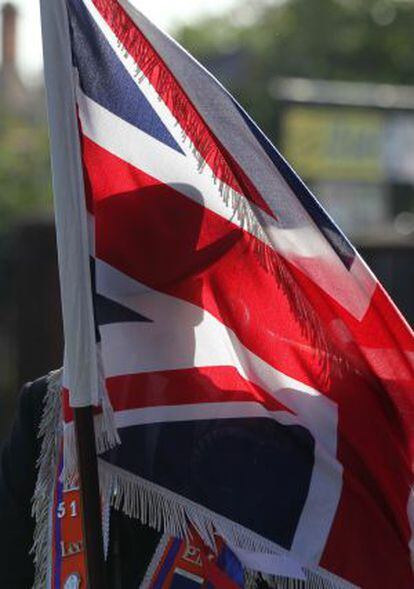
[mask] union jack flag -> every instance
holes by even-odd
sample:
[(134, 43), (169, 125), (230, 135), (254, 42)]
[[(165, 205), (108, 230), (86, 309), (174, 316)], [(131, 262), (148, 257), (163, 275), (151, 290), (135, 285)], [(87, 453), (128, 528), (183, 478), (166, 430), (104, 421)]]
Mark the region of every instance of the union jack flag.
[(125, 0), (41, 0), (66, 348), (63, 385), (69, 391), (65, 408), (65, 467), (71, 462), (72, 406), (97, 405), (96, 423), (102, 480), (116, 489), (115, 502), (128, 513), (174, 537), (184, 537), (191, 525), (209, 547), (219, 535), (246, 568), (256, 573), (305, 579), (309, 586), (409, 589), (414, 582), (410, 553), (413, 546), (414, 370), (414, 338), (411, 330), (361, 258), (286, 161), (232, 97), (198, 62)]

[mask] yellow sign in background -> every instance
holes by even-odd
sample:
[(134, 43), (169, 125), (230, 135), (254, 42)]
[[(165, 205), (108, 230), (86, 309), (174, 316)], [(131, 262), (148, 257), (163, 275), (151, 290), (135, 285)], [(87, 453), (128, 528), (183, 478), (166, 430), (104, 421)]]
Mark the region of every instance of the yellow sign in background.
[(381, 113), (373, 111), (369, 112), (350, 109), (292, 107), (286, 111), (283, 122), (283, 134), (284, 154), (300, 175), (312, 180), (353, 181), (382, 182), (385, 178), (383, 150), (385, 121)]

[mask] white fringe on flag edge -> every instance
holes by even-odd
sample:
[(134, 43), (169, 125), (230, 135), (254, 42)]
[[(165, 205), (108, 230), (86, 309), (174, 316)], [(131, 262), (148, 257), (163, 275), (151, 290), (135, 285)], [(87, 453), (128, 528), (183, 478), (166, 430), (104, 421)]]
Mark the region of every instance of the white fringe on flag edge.
[[(191, 527), (195, 530), (206, 545), (215, 551), (215, 535), (222, 537), (229, 546), (253, 552), (260, 552), (281, 557), (290, 557), (289, 552), (249, 530), (212, 511), (181, 496), (99, 459), (99, 470), (101, 487), (106, 496), (112, 496), (112, 507), (160, 532), (165, 532), (171, 536), (191, 540)], [(319, 567), (309, 568), (305, 566), (303, 570), (307, 580), (301, 581), (265, 575), (251, 570), (246, 571), (246, 589), (254, 589), (262, 578), (270, 587), (288, 589), (349, 589), (357, 587)]]
[(51, 569), (51, 520), (55, 486), (59, 457), (59, 450), (63, 432), (62, 423), (61, 380), (62, 370), (58, 370), (49, 374), (47, 380), (47, 389), (38, 437), (42, 439), (40, 455), (37, 461), (38, 474), (32, 504), (32, 515), (35, 520), (34, 542), (30, 553), (34, 555), (35, 574), (34, 589), (46, 589), (49, 585), (48, 579)]
[[(249, 551), (290, 557), (289, 552), (238, 524), (179, 495), (99, 459), (99, 471), (102, 496), (115, 508), (160, 532), (190, 540), (192, 527), (206, 544), (215, 551), (215, 535), (221, 536), (229, 546)], [(38, 476), (34, 494), (32, 512), (36, 522), (33, 547), (35, 570), (35, 581), (33, 589), (45, 589), (49, 587), (48, 575), (51, 569), (51, 522), (53, 499), (59, 456), (59, 447), (63, 437), (61, 399), (61, 369), (48, 375), (48, 386), (39, 434), (42, 439), (41, 452), (38, 462)], [(269, 587), (285, 589), (355, 589), (356, 586), (318, 567), (308, 569), (305, 565), (302, 570), (308, 580), (302, 581), (278, 577), (273, 577), (251, 570), (245, 570), (245, 589), (256, 589), (261, 580), (266, 581)], [(77, 483), (76, 466), (65, 476), (64, 485)], [(73, 434), (67, 438), (71, 445), (72, 466), (76, 465), (76, 451), (75, 438)], [(105, 420), (102, 415), (95, 419), (99, 430), (104, 429)], [(98, 435), (106, 451), (105, 438)]]

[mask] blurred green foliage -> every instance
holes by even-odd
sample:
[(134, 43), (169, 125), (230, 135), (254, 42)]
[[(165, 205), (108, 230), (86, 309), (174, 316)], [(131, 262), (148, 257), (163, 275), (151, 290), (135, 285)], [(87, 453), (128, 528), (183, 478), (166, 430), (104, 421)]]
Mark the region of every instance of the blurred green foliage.
[(47, 130), (45, 121), (34, 122), (26, 117), (8, 114), (3, 111), (0, 121), (0, 231), (3, 231), (12, 224), (16, 217), (29, 215), (50, 210), (52, 201), (51, 196), (49, 153)]
[(283, 76), (406, 84), (414, 84), (413, 49), (414, 14), (414, 0), (244, 0), (226, 15), (201, 21), (194, 26), (183, 27), (177, 33), (180, 42), (192, 53), (204, 63), (213, 67), (220, 57), (238, 54), (247, 65), (242, 77), (223, 79), (252, 115), (268, 131), (272, 128), (275, 118), (275, 103), (269, 92), (269, 81), (278, 76)]

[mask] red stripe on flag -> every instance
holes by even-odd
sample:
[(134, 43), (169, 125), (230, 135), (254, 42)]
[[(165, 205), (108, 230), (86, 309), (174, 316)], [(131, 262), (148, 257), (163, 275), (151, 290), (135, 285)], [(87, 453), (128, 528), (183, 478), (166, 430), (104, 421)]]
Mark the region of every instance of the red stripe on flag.
[[(243, 344), (279, 370), (312, 386), (321, 383), (321, 369), (300, 320), (294, 316), (289, 298), (274, 276), (262, 266), (256, 251), (258, 243), (255, 238), (221, 217), (184, 196), (172, 187), (164, 185), (86, 139), (84, 146), (87, 180), (91, 187), (96, 219), (96, 256), (127, 275), (153, 288), (204, 308), (236, 332)], [(275, 257), (276, 253), (269, 251), (269, 255)]]
[[(270, 412), (280, 411), (293, 412), (270, 394), (241, 376), (233, 366), (212, 366), (176, 370), (122, 375), (105, 379), (112, 407), (116, 411), (122, 411), (149, 407), (186, 405), (203, 403), (236, 402), (257, 402)], [(73, 420), (73, 411), (69, 404), (69, 393), (67, 389), (63, 389), (63, 405), (64, 421), (68, 423)], [(94, 415), (101, 414), (101, 408), (94, 408)]]
[(408, 500), (413, 481), (408, 440), (405, 435), (406, 429), (401, 423), (402, 417), (380, 385), (377, 389), (368, 387), (359, 376), (348, 376), (341, 386), (334, 386), (333, 391), (339, 404), (338, 443), (338, 460), (344, 465), (343, 486), (340, 501), (321, 564), (336, 574), (366, 589), (414, 587), (414, 576), (410, 565), (409, 544), (411, 533), (407, 515)]
[(233, 402), (257, 402), (269, 411), (285, 411), (292, 413), (289, 409), (264, 390), (243, 378), (235, 368), (227, 366), (216, 366), (126, 375), (108, 378), (106, 382), (112, 405), (115, 411), (160, 406), (169, 406), (204, 403)]
[[(66, 424), (71, 422), (74, 420), (74, 416), (73, 409), (70, 405), (69, 389), (62, 387), (62, 404), (63, 420)], [(95, 416), (99, 415), (103, 413), (102, 407), (98, 406), (93, 406), (93, 415)]]

